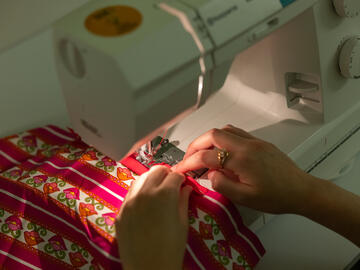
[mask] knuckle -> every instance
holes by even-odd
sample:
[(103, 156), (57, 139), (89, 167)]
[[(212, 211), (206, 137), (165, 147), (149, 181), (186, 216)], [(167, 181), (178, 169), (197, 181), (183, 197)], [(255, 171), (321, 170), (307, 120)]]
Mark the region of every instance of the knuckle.
[(182, 180), (184, 179), (184, 175), (181, 173), (175, 172), (171, 172), (170, 171), (169, 176), (177, 180)]
[(207, 154), (207, 152), (205, 151), (201, 151), (197, 152), (197, 158), (199, 162), (203, 165), (207, 164), (208, 159)]
[(159, 165), (156, 165), (152, 167), (152, 169), (158, 171), (162, 173), (166, 173), (170, 171), (170, 169), (168, 167)]
[(259, 153), (266, 152), (268, 147), (268, 143), (265, 142), (260, 140), (252, 140), (247, 143), (244, 149), (244, 153), (247, 154), (245, 155), (250, 157), (253, 156), (255, 154)]
[(209, 135), (213, 138), (217, 137), (218, 135), (221, 131), (217, 128), (214, 128), (209, 131)]
[(246, 151), (240, 152), (236, 152), (234, 155), (234, 160), (237, 160), (235, 161), (241, 164), (245, 164), (245, 165), (250, 163), (251, 161), (251, 153), (245, 150)]
[(224, 126), (223, 129), (228, 130), (234, 129), (233, 128), (233, 126), (229, 124), (228, 124)]
[(194, 147), (194, 141), (190, 143), (187, 148), (187, 152)]

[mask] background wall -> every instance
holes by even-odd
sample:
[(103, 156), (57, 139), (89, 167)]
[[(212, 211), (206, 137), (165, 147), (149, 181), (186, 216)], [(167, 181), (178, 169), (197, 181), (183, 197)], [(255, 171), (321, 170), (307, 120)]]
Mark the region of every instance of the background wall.
[(69, 124), (65, 106), (54, 64), (51, 27), (51, 23), (89, 0), (15, 0), (0, 0), (0, 137), (38, 126), (52, 123), (64, 126)]

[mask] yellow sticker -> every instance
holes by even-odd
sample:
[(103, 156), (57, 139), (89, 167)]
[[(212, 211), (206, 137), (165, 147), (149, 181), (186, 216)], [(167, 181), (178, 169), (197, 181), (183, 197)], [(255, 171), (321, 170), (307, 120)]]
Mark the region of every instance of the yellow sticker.
[(119, 5), (117, 6), (112, 6), (104, 8), (97, 10), (91, 14), (86, 18), (85, 25), (88, 30), (93, 33), (97, 35), (108, 37), (120, 36), (129, 33), (133, 31), (141, 24), (142, 20), (142, 16), (140, 12), (134, 8), (129, 6), (123, 6)]

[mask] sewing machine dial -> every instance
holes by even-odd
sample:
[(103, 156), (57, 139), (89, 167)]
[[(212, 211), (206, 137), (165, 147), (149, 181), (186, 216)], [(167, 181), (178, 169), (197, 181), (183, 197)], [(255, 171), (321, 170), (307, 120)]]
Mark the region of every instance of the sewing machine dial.
[(357, 16), (360, 14), (360, 1), (358, 0), (333, 0), (334, 6), (339, 16), (344, 17), (349, 17), (349, 18)]
[(345, 41), (341, 49), (339, 57), (339, 64), (341, 72), (341, 73), (344, 77), (349, 78), (359, 79), (360, 77), (360, 36), (355, 36)]

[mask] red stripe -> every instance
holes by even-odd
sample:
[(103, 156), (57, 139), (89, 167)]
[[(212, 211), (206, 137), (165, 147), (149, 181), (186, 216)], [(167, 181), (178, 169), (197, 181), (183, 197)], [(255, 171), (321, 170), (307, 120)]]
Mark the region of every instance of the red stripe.
[[(10, 193), (15, 194), (19, 197), (34, 204), (58, 217), (62, 220), (66, 221), (85, 233), (89, 228), (89, 239), (82, 234), (67, 225), (37, 209), (29, 205), (27, 205), (9, 196), (1, 194), (2, 199), (0, 202), (4, 206), (14, 212), (26, 214), (26, 219), (36, 219), (35, 222), (45, 227), (51, 226), (51, 231), (56, 231), (56, 233), (63, 235), (72, 241), (86, 247), (89, 251), (91, 250), (95, 253), (97, 258), (101, 255), (106, 261), (105, 257), (89, 244), (89, 241), (92, 241), (102, 249), (117, 258), (118, 254), (116, 243), (110, 243), (93, 228), (91, 227), (85, 227), (78, 216), (67, 207), (61, 208), (49, 197), (44, 198), (44, 200), (38, 195), (32, 191), (21, 187), (20, 183), (14, 184), (7, 181), (7, 184), (4, 184), (5, 181), (0, 181), (0, 185), (2, 189), (7, 191)], [(41, 217), (41, 219), (35, 218), (37, 217)], [(46, 223), (42, 222), (46, 220)]]
[(184, 258), (183, 269), (186, 270), (201, 270), (201, 269), (195, 261), (188, 251), (187, 249), (185, 252)]
[(197, 207), (211, 216), (219, 226), (223, 235), (224, 235), (226, 241), (244, 257), (250, 266), (254, 267), (258, 263), (259, 259), (258, 255), (257, 255), (253, 249), (245, 239), (238, 235), (229, 217), (221, 207), (214, 203), (210, 201), (203, 198), (200, 199), (198, 196), (192, 196), (192, 201)]
[(120, 163), (131, 170), (135, 173), (139, 175), (140, 175), (148, 171), (149, 170), (148, 168), (138, 161), (136, 159), (134, 155), (130, 155), (132, 156), (127, 157), (120, 161)]
[[(49, 160), (49, 158), (44, 156), (38, 156), (40, 155), (29, 158), (25, 161), (24, 161), (20, 164), (18, 166), (27, 171), (34, 170), (38, 167), (40, 167), (45, 161)], [(34, 162), (31, 162), (32, 161)], [(38, 164), (40, 165), (37, 165)]]
[[(15, 260), (14, 259), (4, 255), (5, 254), (0, 253), (0, 269), (3, 270), (9, 269), (24, 270), (32, 270), (35, 268), (31, 267), (31, 268)], [(0, 235), (0, 240), (1, 242), (5, 240), (1, 240), (1, 236)], [(1, 244), (0, 246), (0, 251), (1, 249)]]
[(68, 131), (59, 127), (52, 125), (48, 125), (47, 127), (53, 130), (58, 133), (68, 137), (74, 139), (74, 140), (79, 138), (79, 134), (78, 136), (76, 133)]
[(256, 235), (249, 229), (244, 225), (241, 216), (239, 212), (233, 204), (232, 202), (222, 195), (216, 192), (209, 190), (209, 191), (206, 195), (213, 198), (223, 205), (228, 210), (235, 221), (238, 229), (242, 234), (246, 235), (246, 237), (250, 240), (257, 250), (262, 256), (265, 254), (265, 250), (262, 244)]
[[(31, 264), (42, 269), (62, 270), (63, 269), (74, 269), (74, 267), (51, 256), (41, 251), (27, 245), (21, 242), (2, 233), (0, 233), (0, 249)], [(28, 269), (25, 265), (23, 269)], [(9, 268), (12, 269), (20, 269), (18, 268)]]
[(214, 256), (209, 249), (202, 239), (198, 232), (192, 227), (190, 226), (189, 228), (188, 243), (198, 260), (203, 265), (205, 269), (215, 269), (219, 270), (221, 269), (225, 269), (221, 264), (221, 263), (216, 260)]
[(8, 167), (3, 166), (3, 163), (2, 165), (0, 160), (0, 173), (8, 169), (6, 168)]
[(28, 269), (32, 270), (33, 268), (28, 267), (21, 263), (16, 261), (13, 259), (0, 253), (0, 269), (4, 270), (7, 269), (25, 270), (29, 270)]
[(17, 166), (21, 169), (26, 171), (30, 171), (36, 168), (37, 166), (27, 161), (25, 162), (24, 162)]
[(63, 145), (72, 141), (68, 140), (67, 140), (55, 135), (52, 133), (43, 128), (37, 128), (29, 131), (28, 132), (37, 137), (46, 143), (52, 145)]
[(33, 156), (23, 150), (19, 147), (12, 143), (12, 142), (4, 140), (0, 140), (0, 149), (15, 160), (19, 162), (21, 162), (31, 157)]
[(11, 162), (0, 154), (0, 166), (1, 170), (0, 172), (2, 172), (8, 170), (10, 168), (15, 166), (17, 164), (15, 164)]

